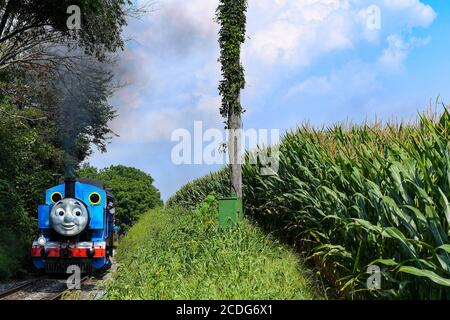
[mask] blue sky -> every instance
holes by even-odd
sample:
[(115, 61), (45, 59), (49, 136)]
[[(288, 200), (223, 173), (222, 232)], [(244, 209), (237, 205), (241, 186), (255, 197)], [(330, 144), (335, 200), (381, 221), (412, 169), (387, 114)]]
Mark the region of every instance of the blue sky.
[[(413, 120), (418, 112), (426, 109), (439, 95), (445, 103), (450, 99), (450, 1), (442, 0), (249, 0), (247, 40), (243, 47), (242, 60), (246, 70), (247, 86), (242, 95), (242, 104), (247, 109), (244, 118), (244, 128), (288, 130), (305, 121), (317, 126), (325, 126), (342, 121), (361, 122), (369, 118)], [(177, 143), (170, 140), (173, 130), (184, 128), (192, 132), (194, 121), (202, 121), (204, 128), (222, 129), (223, 125), (219, 113), (220, 98), (217, 91), (217, 85), (220, 78), (217, 38), (218, 27), (213, 20), (217, 0), (159, 0), (149, 15), (138, 20), (131, 20), (125, 31), (126, 36), (131, 39), (119, 57), (116, 74), (118, 79), (127, 85), (116, 93), (110, 102), (119, 109), (119, 116), (111, 125), (120, 136), (112, 140), (106, 154), (96, 152), (87, 161), (100, 169), (115, 164), (123, 164), (136, 167), (151, 174), (165, 199), (187, 182), (217, 169), (218, 165), (174, 165), (171, 160), (171, 150)], [(368, 28), (367, 23), (373, 11), (367, 10), (372, 4), (378, 7), (381, 15), (380, 28)]]

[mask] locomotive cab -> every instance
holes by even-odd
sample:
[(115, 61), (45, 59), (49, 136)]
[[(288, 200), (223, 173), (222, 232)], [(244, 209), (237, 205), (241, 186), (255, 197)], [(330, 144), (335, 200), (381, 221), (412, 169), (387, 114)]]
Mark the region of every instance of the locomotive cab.
[(114, 198), (101, 181), (97, 180), (77, 179), (66, 179), (64, 182), (46, 190), (45, 204), (39, 205), (38, 210), (38, 226), (42, 235), (33, 243), (31, 253), (35, 267), (48, 273), (66, 273), (68, 266), (77, 265), (82, 273), (90, 273), (110, 265), (110, 258), (113, 254), (114, 236), (114, 221), (115, 215)]

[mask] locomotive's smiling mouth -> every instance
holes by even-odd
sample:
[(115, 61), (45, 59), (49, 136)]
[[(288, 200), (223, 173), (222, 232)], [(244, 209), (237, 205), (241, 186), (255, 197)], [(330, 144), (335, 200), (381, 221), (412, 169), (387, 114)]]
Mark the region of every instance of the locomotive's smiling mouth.
[(74, 228), (75, 226), (75, 224), (62, 224), (62, 227), (67, 230), (70, 230)]

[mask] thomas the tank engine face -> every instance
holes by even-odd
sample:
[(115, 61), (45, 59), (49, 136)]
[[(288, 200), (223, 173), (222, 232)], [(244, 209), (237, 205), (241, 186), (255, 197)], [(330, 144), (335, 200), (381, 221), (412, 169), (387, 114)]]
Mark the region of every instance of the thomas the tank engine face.
[(83, 203), (78, 200), (70, 198), (66, 198), (59, 201), (55, 204), (51, 210), (50, 215), (50, 219), (51, 225), (54, 230), (61, 235), (70, 237), (75, 236), (82, 232), (88, 224), (89, 220), (89, 214), (86, 207)]
[(78, 266), (82, 273), (90, 273), (103, 268), (111, 263), (110, 258), (113, 252), (115, 226), (114, 225), (114, 208), (112, 204), (113, 196), (101, 181), (86, 179), (68, 179), (46, 190), (45, 195), (45, 203), (38, 206), (38, 226), (41, 234), (37, 240), (32, 243), (31, 254), (33, 262), (37, 269), (50, 273), (67, 273), (69, 267)]

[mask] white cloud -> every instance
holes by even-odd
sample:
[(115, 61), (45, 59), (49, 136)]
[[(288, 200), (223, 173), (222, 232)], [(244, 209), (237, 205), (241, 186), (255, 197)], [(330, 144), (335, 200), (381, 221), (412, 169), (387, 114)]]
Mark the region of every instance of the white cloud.
[(303, 81), (300, 83), (290, 88), (287, 93), (287, 96), (292, 96), (305, 93), (310, 94), (321, 94), (329, 92), (332, 90), (333, 86), (332, 80), (328, 77), (324, 76), (315, 76)]
[(250, 38), (246, 46), (247, 54), (268, 63), (280, 62), (303, 66), (309, 65), (314, 57), (324, 52), (339, 49), (351, 48), (352, 44), (352, 31), (350, 27), (350, 7), (347, 0), (310, 0), (306, 1), (262, 0), (249, 0), (248, 34)]
[(139, 110), (131, 110), (125, 111), (113, 122), (112, 126), (114, 131), (119, 134), (118, 140), (130, 143), (153, 143), (161, 141), (169, 141), (172, 132), (176, 129), (183, 128), (188, 129), (193, 125), (194, 121), (203, 121), (204, 127), (221, 129), (223, 125), (220, 120), (219, 116), (220, 96), (213, 96), (204, 95), (202, 96), (197, 96), (195, 104), (187, 107), (181, 108), (172, 107), (162, 108), (143, 107)]
[(363, 63), (364, 62), (349, 63), (333, 70), (329, 75), (313, 76), (294, 85), (289, 88), (285, 96), (288, 98), (302, 96), (322, 97), (326, 96), (334, 99), (338, 97), (348, 98), (362, 96), (366, 95), (380, 88), (380, 84), (377, 78), (377, 70), (376, 66)]
[(381, 4), (388, 10), (398, 15), (401, 20), (403, 20), (406, 25), (411, 28), (416, 27), (427, 27), (433, 22), (436, 17), (436, 13), (435, 12), (430, 5), (427, 5), (418, 0), (383, 0)]
[[(364, 40), (372, 43), (378, 41), (380, 34), (391, 34), (417, 27), (427, 27), (434, 21), (436, 14), (432, 8), (418, 0), (296, 0), (249, 0), (248, 34), (251, 38), (246, 45), (246, 54), (260, 62), (272, 64), (281, 63), (297, 66), (309, 66), (318, 56), (334, 51), (354, 48), (356, 44)], [(373, 4), (380, 8), (382, 22), (380, 30), (371, 30), (367, 28), (368, 13), (367, 8)]]
[(384, 50), (382, 55), (379, 59), (379, 63), (383, 66), (387, 68), (392, 71), (396, 71), (400, 69), (403, 63), (407, 57), (409, 52), (410, 48), (426, 45), (430, 42), (430, 38), (420, 38), (412, 37), (406, 41), (399, 35), (395, 34), (387, 37), (388, 47)]
[(403, 62), (407, 56), (407, 49), (408, 51), (407, 45), (402, 38), (398, 35), (390, 35), (387, 39), (388, 44), (388, 48), (384, 50), (383, 54), (378, 61), (383, 65), (390, 68), (398, 68)]

